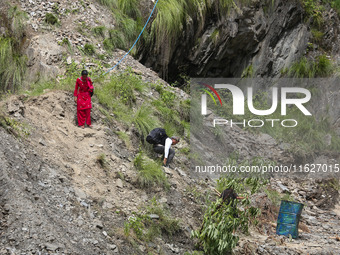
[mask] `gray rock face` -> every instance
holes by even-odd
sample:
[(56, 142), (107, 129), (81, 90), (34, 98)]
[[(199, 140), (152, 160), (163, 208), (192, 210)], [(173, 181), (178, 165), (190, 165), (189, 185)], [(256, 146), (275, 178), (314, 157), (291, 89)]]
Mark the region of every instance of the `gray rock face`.
[(7, 105), (7, 109), (10, 114), (17, 115), (24, 115), (25, 106), (24, 105), (22, 102), (22, 101), (15, 99), (12, 100), (11, 99)]
[[(182, 66), (186, 66), (190, 76), (207, 77), (240, 77), (244, 69), (251, 65), (253, 66), (256, 76), (275, 76), (279, 75), (281, 69), (288, 66), (294, 61), (304, 54), (308, 42), (309, 34), (307, 26), (303, 22), (303, 9), (301, 5), (292, 1), (275, 1), (274, 5), (257, 0), (252, 2), (249, 6), (236, 10), (232, 10), (231, 13), (220, 18), (216, 18), (216, 13), (206, 18), (204, 28), (199, 32), (195, 34), (191, 31), (199, 31), (198, 22), (194, 21), (188, 23), (183, 36), (178, 42), (177, 46), (170, 57), (169, 66), (169, 76), (179, 72), (178, 67)], [(164, 57), (160, 54), (155, 57), (154, 52), (147, 51), (142, 54), (142, 58), (147, 65), (159, 70), (163, 69), (161, 58)], [(153, 57), (149, 57), (152, 53)]]

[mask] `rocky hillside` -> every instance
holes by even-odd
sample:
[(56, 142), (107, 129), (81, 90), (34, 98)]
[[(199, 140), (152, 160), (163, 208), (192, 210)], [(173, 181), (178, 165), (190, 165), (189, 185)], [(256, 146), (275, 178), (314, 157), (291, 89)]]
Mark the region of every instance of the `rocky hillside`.
[[(191, 99), (187, 92), (169, 84), (157, 74), (163, 74), (171, 80), (184, 70), (187, 75), (224, 76), (276, 76), (292, 73), (291, 66), (309, 50), (308, 57), (318, 59), (321, 53), (331, 54), (335, 64), (338, 52), (338, 16), (330, 6), (321, 15), (329, 21), (327, 32), (322, 30), (324, 41), (309, 44), (314, 22), (300, 1), (237, 1), (234, 7), (216, 13), (218, 9), (205, 12), (188, 12), (191, 16), (180, 16), (186, 21), (176, 40), (167, 37), (173, 44), (173, 50), (166, 52), (168, 45), (164, 39), (163, 49), (153, 40), (151, 23), (137, 48), (114, 70), (105, 76), (101, 75), (121, 59), (138, 34), (153, 5), (153, 1), (118, 1), (100, 0), (68, 1), (15, 0), (0, 3), (0, 50), (0, 60), (0, 77), (2, 90), (12, 89), (17, 93), (1, 94), (0, 111), (0, 254), (203, 254), (203, 248), (197, 239), (191, 237), (191, 232), (201, 227), (205, 212), (211, 201), (216, 201), (217, 176), (195, 173), (192, 168), (193, 161), (201, 159), (191, 149), (190, 142), (204, 152), (206, 164), (217, 156), (198, 137), (190, 120)], [(253, 206), (262, 210), (258, 226), (251, 225), (248, 235), (237, 229), (236, 235), (241, 236), (234, 254), (339, 254), (339, 177), (321, 179), (305, 175), (294, 179), (271, 179), (255, 194), (245, 191)], [(216, 129), (206, 126), (201, 130), (209, 141), (219, 147), (221, 154), (237, 165), (243, 162), (272, 163), (286, 165), (304, 162), (335, 164), (339, 163), (338, 137), (339, 125), (338, 88), (335, 83), (325, 86), (317, 85), (314, 92), (320, 95), (311, 106), (321, 118), (327, 110), (332, 117), (321, 119), (325, 124), (320, 126), (317, 121), (288, 133), (277, 132), (277, 136), (236, 127)], [(83, 68), (89, 69), (95, 88), (92, 113), (93, 128), (77, 128), (73, 91), (75, 80)], [(300, 238), (295, 240), (275, 235), (276, 221), (281, 198), (305, 203), (300, 226)], [(175, 147), (176, 155), (172, 168), (162, 167), (159, 158), (145, 142), (145, 137), (150, 130), (159, 126), (164, 126), (169, 135), (179, 135), (182, 141)], [(158, 14), (165, 9), (173, 10), (177, 5), (166, 5), (162, 2), (158, 10)], [(2, 70), (11, 70), (19, 70), (10, 76)], [(215, 114), (210, 112), (205, 119), (212, 119)], [(206, 17), (204, 22), (192, 13)], [(21, 63), (27, 63), (22, 70), (14, 67), (22, 67)], [(5, 59), (2, 52), (11, 53)], [(157, 20), (157, 12), (151, 20)], [(217, 9), (221, 5), (210, 5)], [(331, 76), (337, 72), (332, 68)], [(308, 142), (301, 143), (307, 136)], [(126, 2), (135, 4), (129, 7)]]
[[(181, 145), (177, 150), (178, 154), (175, 161), (176, 169), (163, 168), (169, 183), (169, 189), (163, 189), (162, 185), (147, 188), (140, 186), (139, 173), (133, 163), (137, 153), (135, 148), (129, 147), (117, 134), (126, 128), (120, 123), (115, 121), (113, 126), (107, 126), (104, 115), (99, 111), (101, 105), (95, 104), (93, 109), (94, 129), (79, 129), (75, 124), (75, 108), (71, 93), (63, 91), (51, 91), (39, 96), (13, 96), (2, 102), (2, 108), (6, 113), (8, 124), (0, 128), (1, 143), (0, 208), (0, 254), (148, 254), (181, 254), (195, 250), (194, 241), (190, 237), (190, 231), (200, 227), (206, 199), (214, 199), (213, 191), (214, 183), (209, 180), (201, 180), (184, 165), (186, 155), (180, 152)], [(235, 254), (333, 254), (340, 246), (337, 238), (340, 215), (339, 208), (337, 204), (338, 190), (334, 184), (324, 182), (318, 183), (312, 180), (296, 183), (289, 179), (280, 181), (274, 180), (260, 193), (253, 195), (251, 199), (253, 204), (262, 209), (263, 216), (258, 227), (250, 229), (250, 236), (239, 233), (241, 240)], [(300, 239), (295, 240), (274, 236), (279, 198), (286, 194), (305, 204), (301, 222)], [(134, 216), (142, 213), (157, 222), (163, 217), (177, 226), (171, 236), (168, 232), (162, 230), (163, 234), (154, 236), (146, 242), (136, 236), (125, 236), (124, 227)], [(240, 139), (248, 139), (246, 133), (241, 132)], [(248, 151), (255, 153), (256, 149), (249, 147)], [(269, 144), (264, 139), (262, 144)]]

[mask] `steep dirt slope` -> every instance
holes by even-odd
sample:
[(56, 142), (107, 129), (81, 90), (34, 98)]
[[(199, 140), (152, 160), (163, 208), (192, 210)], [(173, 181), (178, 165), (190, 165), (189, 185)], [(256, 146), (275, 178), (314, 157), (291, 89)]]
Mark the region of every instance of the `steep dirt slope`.
[[(165, 169), (171, 186), (169, 191), (165, 192), (161, 187), (147, 190), (139, 188), (136, 182), (137, 173), (132, 162), (136, 150), (127, 148), (114, 132), (122, 128), (117, 121), (112, 129), (103, 124), (103, 117), (98, 109), (99, 105), (95, 103), (93, 110), (94, 128), (79, 129), (75, 124), (75, 109), (72, 93), (61, 91), (52, 91), (37, 97), (14, 96), (2, 103), (2, 107), (29, 130), (31, 134), (27, 138), (18, 140), (0, 128), (0, 167), (0, 254), (33, 254), (46, 253), (57, 254), (61, 252), (65, 254), (145, 254), (150, 251), (156, 254), (180, 254), (194, 249), (194, 244), (190, 237), (190, 230), (199, 228), (202, 218), (202, 201), (196, 197), (198, 193), (203, 197), (211, 193), (212, 183), (189, 177), (191, 174), (180, 169)], [(241, 236), (241, 241), (236, 254), (307, 254), (337, 254), (332, 251), (339, 249), (339, 243), (334, 239), (339, 232), (339, 213), (336, 206), (335, 211), (329, 210), (330, 206), (319, 202), (327, 203), (323, 197), (334, 196), (333, 205), (337, 200), (335, 193), (326, 193), (321, 189), (316, 189), (317, 185), (314, 181), (298, 184), (291, 180), (285, 181), (280, 184), (275, 179), (270, 186), (280, 192), (291, 192), (295, 199), (306, 204), (302, 219), (305, 229), (301, 232), (300, 239), (291, 241), (275, 236), (275, 227), (276, 213), (270, 212), (264, 219), (259, 227), (251, 230), (251, 236)], [(130, 216), (142, 206), (148, 204), (154, 195), (161, 204), (169, 208), (172, 216), (180, 220), (180, 231), (173, 237), (157, 238), (147, 245), (140, 243), (134, 245), (124, 237), (123, 230), (124, 224)], [(252, 201), (265, 212), (274, 208), (265, 193), (253, 196)], [(102, 168), (96, 160), (100, 154), (104, 154), (108, 164), (107, 168)]]
[[(189, 178), (181, 175), (175, 170), (167, 169), (171, 187), (168, 193), (157, 187), (153, 191), (140, 189), (136, 183), (137, 173), (131, 161), (135, 155), (135, 150), (128, 150), (114, 132), (121, 129), (118, 122), (114, 131), (101, 124), (102, 117), (95, 103), (93, 111), (94, 128), (79, 129), (75, 123), (75, 107), (72, 94), (68, 92), (55, 91), (23, 101), (23, 97), (12, 97), (7, 104), (10, 110), (23, 123), (27, 126), (31, 133), (29, 137), (22, 142), (16, 140), (1, 129), (1, 175), (1, 202), (6, 205), (3, 210), (5, 230), (1, 239), (5, 249), (23, 252), (55, 251), (59, 250), (69, 254), (98, 254), (102, 252), (109, 254), (119, 250), (120, 254), (131, 254), (131, 245), (122, 238), (124, 221), (142, 206), (147, 204), (154, 195), (169, 208), (173, 217), (180, 218), (183, 223), (178, 236), (168, 245), (163, 241), (157, 241), (157, 245), (167, 254), (174, 247), (179, 250), (189, 250), (193, 248), (188, 229), (197, 228), (199, 221), (193, 216), (199, 207), (182, 194), (186, 187), (194, 182)], [(102, 154), (106, 156), (107, 168), (102, 168), (96, 159)]]

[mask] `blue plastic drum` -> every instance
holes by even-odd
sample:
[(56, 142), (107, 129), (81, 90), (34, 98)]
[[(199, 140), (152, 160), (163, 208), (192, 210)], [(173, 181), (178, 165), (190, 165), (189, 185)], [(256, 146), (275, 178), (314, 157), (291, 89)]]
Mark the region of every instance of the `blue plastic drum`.
[(300, 203), (282, 200), (281, 203), (280, 209), (277, 221), (276, 234), (281, 235), (289, 236), (290, 234), (295, 240), (298, 236), (298, 227), (301, 214), (304, 205)]

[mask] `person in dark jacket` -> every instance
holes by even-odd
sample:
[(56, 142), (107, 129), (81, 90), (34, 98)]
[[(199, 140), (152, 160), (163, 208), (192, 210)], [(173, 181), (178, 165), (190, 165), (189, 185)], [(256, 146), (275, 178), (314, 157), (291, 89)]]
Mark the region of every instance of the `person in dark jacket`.
[(163, 138), (160, 144), (155, 144), (153, 147), (154, 151), (159, 154), (163, 154), (164, 156), (163, 162), (163, 166), (170, 167), (170, 163), (171, 163), (175, 155), (175, 150), (171, 149), (172, 144), (173, 145), (176, 145), (180, 140), (180, 138), (175, 136), (170, 137), (172, 138), (166, 137)]

